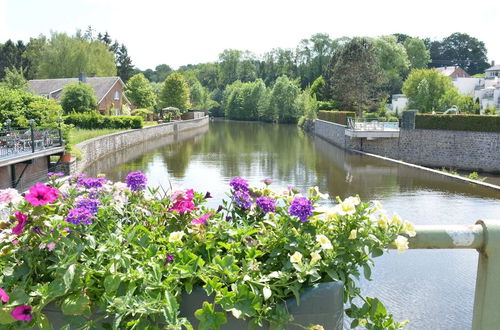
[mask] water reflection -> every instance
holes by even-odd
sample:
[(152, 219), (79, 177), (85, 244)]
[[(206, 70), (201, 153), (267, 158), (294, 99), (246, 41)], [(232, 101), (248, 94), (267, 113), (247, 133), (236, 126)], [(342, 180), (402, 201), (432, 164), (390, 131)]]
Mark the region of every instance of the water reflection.
[[(329, 193), (333, 201), (335, 196), (345, 197), (358, 194), (365, 200), (379, 199), (386, 208), (417, 224), (471, 224), (480, 218), (500, 218), (500, 191), (451, 180), (445, 177), (385, 161), (347, 152), (333, 146), (321, 139), (305, 135), (294, 126), (258, 123), (217, 121), (210, 123), (210, 129), (195, 130), (148, 143), (120, 152), (94, 164), (87, 172), (93, 175), (104, 171), (111, 180), (123, 180), (129, 171), (141, 169), (146, 172), (152, 186), (181, 186), (202, 191), (209, 190), (215, 198), (209, 201), (211, 206), (216, 207), (227, 190), (227, 184), (233, 176), (243, 176), (256, 185), (263, 178), (272, 178), (278, 187), (294, 186), (302, 190), (317, 185), (321, 190)], [(375, 281), (361, 283), (367, 294), (380, 297), (396, 315), (397, 319), (411, 319), (409, 329), (470, 329), (477, 258), (476, 251), (431, 251), (423, 250), (398, 255), (392, 251), (387, 255), (378, 259), (373, 276)]]

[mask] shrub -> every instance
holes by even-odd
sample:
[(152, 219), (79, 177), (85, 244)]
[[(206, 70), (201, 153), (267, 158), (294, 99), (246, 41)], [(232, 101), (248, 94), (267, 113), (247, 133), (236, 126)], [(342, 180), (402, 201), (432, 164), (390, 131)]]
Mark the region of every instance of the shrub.
[(65, 86), (63, 90), (63, 94), (61, 100), (61, 105), (65, 113), (78, 112), (83, 113), (92, 111), (97, 109), (97, 99), (96, 99), (93, 87), (89, 84), (77, 82), (73, 83), (70, 83)]
[(318, 101), (318, 110), (329, 110), (338, 109), (342, 107), (342, 104), (338, 101), (334, 100), (330, 100), (328, 101)]
[(347, 118), (350, 117), (354, 118), (355, 116), (355, 112), (349, 111), (319, 111), (318, 114), (318, 119), (331, 122), (336, 123), (343, 125), (347, 125)]
[(475, 115), (471, 114), (465, 115), (443, 115), (421, 114), (417, 114), (415, 120), (415, 128), (420, 129), (439, 129), (446, 130), (469, 131), (494, 132), (500, 132), (500, 116)]
[(99, 114), (95, 113), (83, 114), (79, 114), (73, 113), (63, 118), (65, 123), (74, 125), (76, 127), (84, 129), (101, 129), (105, 128), (118, 129), (139, 128), (143, 128), (143, 119), (138, 116), (103, 116)]
[(132, 110), (131, 114), (134, 116), (139, 116), (145, 120), (149, 119), (147, 118), (152, 118), (153, 113), (154, 112), (150, 110), (145, 108), (140, 108), (138, 109)]

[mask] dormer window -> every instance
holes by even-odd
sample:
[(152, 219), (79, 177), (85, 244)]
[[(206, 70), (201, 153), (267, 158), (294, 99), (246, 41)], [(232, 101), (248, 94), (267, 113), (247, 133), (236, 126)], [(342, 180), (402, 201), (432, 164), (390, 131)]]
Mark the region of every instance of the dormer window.
[(120, 92), (118, 91), (116, 91), (114, 96), (114, 100), (120, 100)]

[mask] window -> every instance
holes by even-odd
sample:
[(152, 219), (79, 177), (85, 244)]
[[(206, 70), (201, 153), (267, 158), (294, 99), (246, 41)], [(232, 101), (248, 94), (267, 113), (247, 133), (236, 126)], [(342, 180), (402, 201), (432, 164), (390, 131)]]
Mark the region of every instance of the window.
[(114, 96), (114, 100), (120, 100), (120, 92), (118, 91), (116, 91)]

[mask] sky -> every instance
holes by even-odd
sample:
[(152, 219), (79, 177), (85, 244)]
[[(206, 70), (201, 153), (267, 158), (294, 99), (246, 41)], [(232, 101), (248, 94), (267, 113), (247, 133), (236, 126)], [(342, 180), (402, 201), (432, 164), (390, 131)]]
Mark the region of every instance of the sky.
[(72, 34), (78, 29), (85, 30), (90, 24), (96, 32), (108, 32), (112, 38), (126, 45), (134, 65), (143, 70), (164, 63), (176, 68), (182, 65), (216, 61), (224, 49), (248, 50), (259, 55), (276, 47), (295, 48), (300, 41), (316, 33), (328, 33), (331, 38), (361, 36), (375, 37), (386, 34), (401, 33), (416, 37), (428, 37), (439, 40), (455, 32), (466, 33), (484, 42), (488, 51), (488, 58), (500, 64), (500, 0), (485, 0), (478, 2), (459, 0), (423, 0), (417, 1), (397, 0), (350, 0), (344, 1), (326, 0), (254, 0), (250, 1), (232, 0), (65, 0), (0, 0), (0, 43), (10, 39), (26, 41), (40, 34), (50, 35), (51, 31)]

